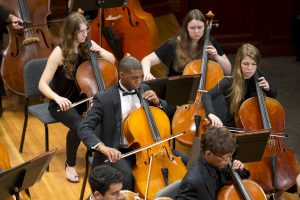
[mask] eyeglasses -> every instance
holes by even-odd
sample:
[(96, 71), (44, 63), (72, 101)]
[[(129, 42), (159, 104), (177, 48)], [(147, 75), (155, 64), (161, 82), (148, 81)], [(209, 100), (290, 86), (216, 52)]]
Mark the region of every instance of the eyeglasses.
[(221, 156), (217, 154), (212, 152), (213, 154), (219, 158), (224, 161), (231, 160), (233, 155), (234, 154), (230, 154), (225, 156)]
[(90, 29), (83, 29), (85, 30), (81, 30), (80, 29), (79, 34), (84, 35), (89, 33), (90, 31)]

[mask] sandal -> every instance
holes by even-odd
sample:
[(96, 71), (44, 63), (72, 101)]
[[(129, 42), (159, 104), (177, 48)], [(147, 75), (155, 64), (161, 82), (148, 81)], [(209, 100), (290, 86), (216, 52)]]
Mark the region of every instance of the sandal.
[[(72, 183), (78, 183), (80, 181), (79, 178), (79, 177), (75, 169), (75, 167), (71, 167), (67, 165), (67, 163), (65, 164), (66, 178), (67, 180)], [(74, 172), (70, 172), (71, 169), (69, 168), (74, 168), (75, 172), (74, 174)]]

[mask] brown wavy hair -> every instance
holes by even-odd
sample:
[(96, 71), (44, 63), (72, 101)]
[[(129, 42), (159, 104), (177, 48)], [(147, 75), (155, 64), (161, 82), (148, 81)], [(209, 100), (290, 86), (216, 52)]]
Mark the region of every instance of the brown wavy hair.
[(261, 60), (261, 56), (259, 51), (254, 45), (247, 43), (241, 46), (238, 50), (236, 56), (235, 63), (232, 76), (233, 82), (231, 88), (230, 99), (230, 103), (229, 110), (231, 114), (237, 113), (240, 106), (243, 100), (245, 93), (245, 83), (241, 68), (241, 63), (243, 59), (247, 56), (253, 59), (256, 63), (257, 67), (261, 66), (260, 65)]
[(80, 24), (85, 23), (89, 29), (89, 24), (85, 17), (82, 14), (74, 12), (75, 13), (72, 13), (66, 18), (60, 31), (61, 39), (61, 46), (63, 57), (63, 64), (65, 75), (68, 79), (74, 79), (75, 77), (76, 67), (78, 64), (78, 56), (80, 55), (83, 60), (86, 60), (88, 57), (88, 48), (87, 41), (83, 43), (80, 43), (78, 47), (78, 53), (75, 52), (74, 43), (77, 39), (78, 34), (80, 31)]
[(234, 153), (234, 152), (236, 148), (236, 138), (234, 134), (230, 132), (227, 128), (222, 127), (220, 128), (212, 126), (206, 129), (206, 130), (201, 137), (201, 143), (200, 141), (201, 150), (202, 154), (206, 151), (210, 151), (214, 153), (214, 154), (221, 155), (230, 154)]
[[(202, 12), (201, 11), (197, 9), (192, 9), (194, 10), (189, 11), (185, 17), (183, 21), (181, 29), (179, 33), (177, 41), (176, 54), (176, 58), (174, 62), (174, 70), (180, 72), (181, 72), (186, 64), (193, 60), (198, 59), (202, 55), (205, 37), (204, 37), (206, 30), (206, 19)], [(197, 51), (192, 51), (191, 44), (191, 39), (188, 32), (188, 23), (192, 21), (193, 19), (202, 21), (205, 25), (204, 32), (204, 34), (198, 42), (198, 46), (196, 50)]]

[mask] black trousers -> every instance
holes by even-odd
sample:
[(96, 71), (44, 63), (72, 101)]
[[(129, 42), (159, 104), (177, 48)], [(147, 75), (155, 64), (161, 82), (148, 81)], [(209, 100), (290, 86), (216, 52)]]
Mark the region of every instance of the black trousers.
[(57, 112), (57, 108), (56, 107), (54, 108), (49, 110), (52, 116), (58, 121), (62, 123), (69, 128), (69, 130), (66, 137), (66, 163), (70, 166), (75, 166), (76, 164), (77, 151), (81, 140), (79, 138), (77, 134), (77, 128), (80, 123), (82, 118), (79, 111), (75, 108), (77, 107), (72, 108), (67, 111)]

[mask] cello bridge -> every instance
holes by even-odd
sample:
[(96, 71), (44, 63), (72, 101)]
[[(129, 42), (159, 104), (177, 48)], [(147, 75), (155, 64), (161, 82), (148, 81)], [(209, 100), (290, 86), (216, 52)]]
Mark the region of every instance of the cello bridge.
[(38, 37), (33, 37), (23, 40), (23, 45), (28, 45), (34, 43), (38, 43), (40, 41)]

